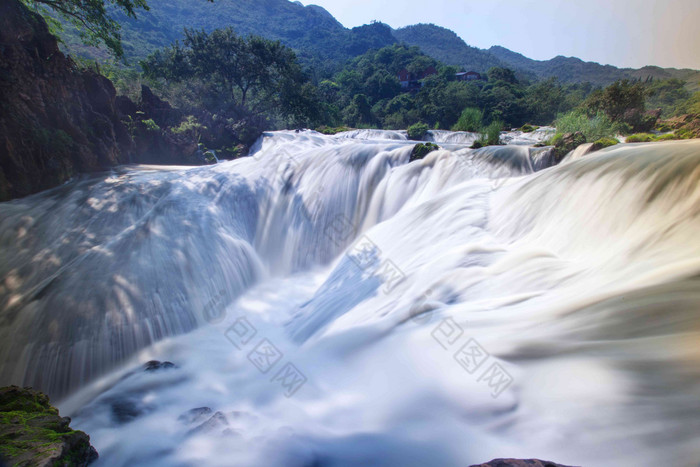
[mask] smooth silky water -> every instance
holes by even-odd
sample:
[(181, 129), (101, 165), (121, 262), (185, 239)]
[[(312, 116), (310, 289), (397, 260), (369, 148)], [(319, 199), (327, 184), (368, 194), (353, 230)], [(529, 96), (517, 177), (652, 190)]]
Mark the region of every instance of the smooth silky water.
[[(468, 465), (499, 457), (538, 457), (576, 466), (698, 466), (700, 455), (700, 141), (620, 145), (552, 166), (551, 151), (530, 147), (548, 134), (546, 129), (533, 134), (510, 133), (503, 136), (512, 145), (469, 150), (473, 135), (432, 131), (429, 137), (445, 148), (409, 164), (411, 145), (404, 132), (364, 130), (327, 137), (314, 132), (271, 132), (259, 141), (252, 157), (196, 168), (135, 166), (79, 179), (49, 191), (0, 205), (0, 383), (30, 385), (48, 392), (75, 428), (88, 432), (101, 457), (96, 465), (223, 466)], [(143, 371), (148, 360), (172, 361), (177, 367)]]

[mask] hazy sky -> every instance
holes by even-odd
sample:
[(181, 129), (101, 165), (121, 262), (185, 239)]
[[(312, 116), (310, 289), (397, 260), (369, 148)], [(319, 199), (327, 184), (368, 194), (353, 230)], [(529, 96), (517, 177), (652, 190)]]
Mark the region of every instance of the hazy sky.
[(482, 48), (501, 45), (534, 59), (548, 59), (557, 55), (576, 56), (584, 60), (624, 67), (640, 67), (648, 64), (670, 67), (700, 69), (700, 0), (538, 0), (384, 0), (306, 0), (301, 3), (322, 5), (348, 28), (378, 20), (395, 28), (416, 23), (433, 23), (453, 30), (470, 45)]

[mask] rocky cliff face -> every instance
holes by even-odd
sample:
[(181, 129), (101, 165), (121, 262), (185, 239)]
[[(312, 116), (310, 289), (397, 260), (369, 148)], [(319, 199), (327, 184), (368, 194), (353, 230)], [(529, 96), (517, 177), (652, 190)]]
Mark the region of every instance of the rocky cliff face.
[(123, 97), (117, 98), (114, 87), (109, 80), (95, 71), (79, 69), (74, 62), (59, 51), (56, 38), (50, 34), (43, 18), (27, 9), (17, 0), (2, 0), (0, 4), (0, 201), (27, 195), (58, 185), (80, 172), (94, 172), (122, 163), (193, 164), (203, 163), (196, 158), (197, 142), (185, 136), (179, 136), (142, 125), (144, 120), (153, 118), (157, 122), (181, 118), (180, 113), (147, 91), (138, 105)]
[(131, 141), (114, 108), (115, 91), (110, 81), (94, 72), (78, 70), (73, 61), (62, 54), (42, 18), (31, 12), (16, 0), (0, 1), (0, 200), (22, 196), (59, 184), (78, 172), (93, 171), (127, 161)]

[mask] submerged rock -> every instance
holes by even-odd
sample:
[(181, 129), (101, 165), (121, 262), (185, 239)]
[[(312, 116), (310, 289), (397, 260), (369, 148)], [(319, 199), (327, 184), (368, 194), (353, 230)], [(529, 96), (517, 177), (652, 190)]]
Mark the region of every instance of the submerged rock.
[(200, 407), (191, 409), (185, 412), (178, 417), (178, 421), (188, 425), (201, 422), (211, 415), (212, 409), (208, 407)]
[(153, 360), (146, 363), (144, 369), (146, 371), (155, 371), (163, 369), (173, 369), (178, 367), (173, 363), (168, 361), (162, 362), (155, 360)]
[(486, 463), (469, 466), (472, 467), (573, 467), (571, 466), (567, 466), (549, 461), (545, 461), (537, 459), (516, 459), (510, 458), (506, 459), (502, 458), (494, 459)]
[(126, 398), (118, 399), (111, 402), (111, 411), (112, 419), (118, 424), (125, 424), (135, 419), (148, 412), (149, 408), (133, 400)]
[(221, 412), (217, 411), (214, 415), (210, 417), (207, 421), (194, 428), (187, 433), (190, 434), (196, 434), (209, 433), (216, 430), (222, 430), (229, 425), (229, 423), (225, 415)]
[(0, 465), (4, 461), (10, 465), (33, 466), (85, 466), (98, 458), (98, 453), (90, 443), (90, 437), (82, 431), (75, 431), (70, 428), (71, 419), (67, 417), (60, 417), (57, 409), (50, 405), (48, 396), (32, 389), (9, 386), (0, 389)]

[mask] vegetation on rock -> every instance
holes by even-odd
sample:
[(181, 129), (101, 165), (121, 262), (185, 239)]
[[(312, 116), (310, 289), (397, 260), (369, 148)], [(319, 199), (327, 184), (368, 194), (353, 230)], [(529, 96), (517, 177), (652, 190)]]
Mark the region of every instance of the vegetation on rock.
[(415, 124), (408, 127), (407, 131), (407, 135), (409, 139), (414, 140), (422, 140), (429, 129), (428, 125), (424, 123), (420, 122)]
[(316, 131), (326, 135), (334, 135), (338, 133), (344, 132), (352, 130), (353, 129), (345, 126), (333, 127), (329, 127), (324, 125), (317, 128)]
[(593, 143), (591, 147), (590, 152), (596, 151), (604, 148), (619, 144), (618, 140), (614, 138), (605, 137), (599, 139)]
[(57, 409), (50, 405), (48, 397), (42, 393), (28, 388), (20, 388), (16, 386), (0, 388), (0, 458), (11, 465), (34, 466), (52, 465), (71, 466), (85, 466), (98, 458), (96, 450), (90, 445), (90, 437), (81, 431), (75, 431), (70, 428), (70, 418), (60, 417)]
[(422, 159), (429, 153), (440, 149), (438, 145), (430, 142), (421, 143), (417, 144), (413, 147), (409, 161), (410, 162), (415, 160)]

